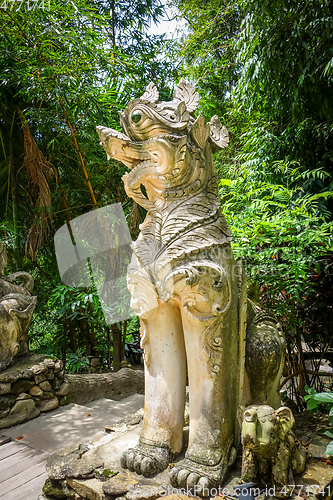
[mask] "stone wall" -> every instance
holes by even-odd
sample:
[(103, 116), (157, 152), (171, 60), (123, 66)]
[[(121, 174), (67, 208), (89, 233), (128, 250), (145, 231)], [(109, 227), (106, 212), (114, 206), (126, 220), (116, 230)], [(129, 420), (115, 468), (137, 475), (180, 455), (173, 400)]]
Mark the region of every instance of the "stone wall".
[(104, 398), (116, 400), (120, 400), (133, 394), (144, 392), (144, 374), (143, 370), (139, 370), (128, 368), (123, 368), (117, 372), (84, 374), (65, 374), (65, 380), (69, 387), (69, 392), (71, 396), (71, 402), (82, 405), (86, 404), (92, 401)]
[(45, 356), (28, 353), (28, 354), (19, 359), (11, 366), (4, 371), (0, 373), (0, 429), (9, 427), (26, 421), (36, 417), (42, 412), (50, 411), (58, 407), (67, 404), (70, 400), (68, 383), (64, 381), (64, 374), (62, 361)]
[(128, 368), (123, 368), (118, 372), (87, 374), (64, 374), (62, 361), (42, 355), (29, 353), (24, 356), (15, 360), (10, 367), (0, 373), (0, 429), (13, 426), (36, 417), (42, 412), (46, 412), (71, 402), (82, 405), (98, 399), (105, 398), (119, 400), (136, 393), (144, 393), (144, 374), (142, 370), (135, 370)]

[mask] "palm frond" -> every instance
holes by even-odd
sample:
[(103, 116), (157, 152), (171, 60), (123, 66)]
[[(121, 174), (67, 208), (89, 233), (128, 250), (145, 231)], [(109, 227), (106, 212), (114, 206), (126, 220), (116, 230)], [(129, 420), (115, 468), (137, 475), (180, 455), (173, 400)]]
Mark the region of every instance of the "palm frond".
[(52, 165), (45, 157), (40, 149), (31, 133), (29, 126), (22, 112), (20, 112), (24, 141), (24, 160), (22, 168), (25, 172), (27, 178), (31, 189), (30, 192), (31, 202), (35, 207), (32, 224), (28, 232), (26, 243), (26, 254), (30, 256), (34, 261), (36, 252), (41, 246), (49, 231), (50, 221), (50, 210), (52, 206), (51, 199), (51, 192), (49, 182), (52, 172)]

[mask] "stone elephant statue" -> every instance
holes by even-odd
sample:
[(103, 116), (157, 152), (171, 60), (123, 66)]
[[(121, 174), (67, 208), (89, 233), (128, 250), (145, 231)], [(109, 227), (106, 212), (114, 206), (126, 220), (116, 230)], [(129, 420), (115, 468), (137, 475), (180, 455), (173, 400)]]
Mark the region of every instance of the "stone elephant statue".
[[(246, 408), (242, 407), (239, 412), (242, 426), (241, 437), (243, 449), (242, 460), (242, 479), (245, 483), (251, 481), (259, 486), (275, 485), (275, 496), (285, 498), (288, 493), (288, 475), (290, 468), (296, 476), (304, 471), (306, 463), (306, 452), (304, 448), (298, 441), (291, 430), (294, 423), (294, 418), (291, 410), (286, 407), (281, 407), (276, 410), (269, 406), (263, 405), (253, 405)], [(281, 492), (282, 488), (287, 488)]]

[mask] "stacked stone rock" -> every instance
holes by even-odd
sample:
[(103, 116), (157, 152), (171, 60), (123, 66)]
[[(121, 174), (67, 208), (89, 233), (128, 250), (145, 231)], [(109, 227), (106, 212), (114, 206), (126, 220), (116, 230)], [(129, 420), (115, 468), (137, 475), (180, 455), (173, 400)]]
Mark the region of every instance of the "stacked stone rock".
[(89, 360), (89, 373), (101, 373), (102, 369), (101, 365), (100, 364), (101, 361), (99, 357), (91, 357)]
[(0, 374), (0, 428), (6, 428), (26, 421), (36, 417), (42, 412), (50, 411), (58, 407), (67, 404), (70, 400), (68, 383), (64, 381), (63, 363), (59, 360), (45, 359), (37, 364), (27, 368), (21, 369), (13, 367), (6, 370)]

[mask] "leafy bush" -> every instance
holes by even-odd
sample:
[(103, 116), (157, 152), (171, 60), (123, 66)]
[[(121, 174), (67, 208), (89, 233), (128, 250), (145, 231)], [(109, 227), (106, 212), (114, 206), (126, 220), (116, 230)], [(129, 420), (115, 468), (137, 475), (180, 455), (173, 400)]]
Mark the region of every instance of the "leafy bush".
[(89, 368), (89, 362), (84, 350), (80, 348), (78, 348), (76, 352), (77, 353), (72, 353), (68, 354), (67, 360), (66, 369), (69, 373), (78, 373), (80, 370)]
[[(260, 174), (258, 165), (254, 166), (255, 158), (250, 159), (249, 154), (242, 157), (243, 161), (241, 171), (225, 172), (229, 178), (222, 178), (220, 182), (220, 191), (223, 208), (234, 236), (233, 248), (236, 258), (242, 258), (245, 266), (247, 277), (260, 288), (262, 304), (267, 308), (272, 309), (286, 322), (285, 326), (291, 332), (300, 325), (297, 307), (305, 302), (315, 283), (311, 278), (318, 259), (330, 250), (332, 234), (332, 223), (326, 221), (320, 214), (319, 206), (322, 196), (305, 193), (302, 185), (304, 176), (297, 164), (288, 161), (276, 162), (270, 170), (263, 165)], [(283, 173), (285, 183), (277, 183), (275, 177)]]
[[(325, 392), (317, 393), (315, 389), (305, 386), (305, 390), (309, 394), (303, 398), (307, 403), (307, 409), (313, 411), (313, 412), (317, 411), (320, 406), (324, 403), (325, 409), (329, 410), (329, 419), (332, 425), (333, 423), (333, 392)], [(327, 445), (326, 454), (332, 456), (333, 456), (333, 440)], [(332, 430), (328, 430), (323, 434), (333, 439), (333, 428)]]

